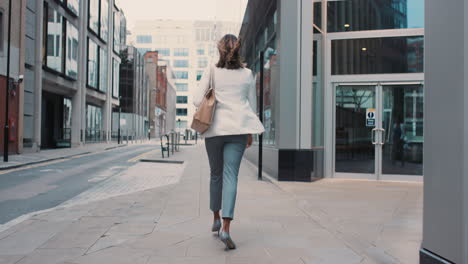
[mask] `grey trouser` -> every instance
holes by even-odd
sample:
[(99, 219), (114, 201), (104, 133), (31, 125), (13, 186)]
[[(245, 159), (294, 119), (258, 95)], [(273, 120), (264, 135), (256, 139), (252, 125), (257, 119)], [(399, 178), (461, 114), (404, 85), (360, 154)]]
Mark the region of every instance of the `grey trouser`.
[(210, 207), (213, 212), (216, 212), (222, 210), (222, 217), (225, 218), (233, 219), (237, 192), (238, 174), (242, 157), (246, 148), (247, 140), (247, 135), (232, 135), (228, 136), (218, 136), (205, 139), (205, 144), (208, 155), (211, 173), (210, 188)]

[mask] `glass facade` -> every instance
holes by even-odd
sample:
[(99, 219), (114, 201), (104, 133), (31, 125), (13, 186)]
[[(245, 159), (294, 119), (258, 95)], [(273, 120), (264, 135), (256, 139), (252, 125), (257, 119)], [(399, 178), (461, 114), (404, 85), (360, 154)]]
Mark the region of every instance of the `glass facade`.
[(98, 89), (99, 80), (98, 76), (99, 72), (99, 48), (97, 44), (92, 40), (88, 38), (88, 61), (87, 72), (88, 70), (87, 79), (87, 85), (92, 88)]
[(189, 75), (190, 74), (186, 71), (175, 71), (173, 72), (176, 79), (188, 79)]
[(138, 35), (137, 38), (137, 43), (144, 44), (151, 44), (152, 42), (152, 36), (150, 35)]
[(188, 97), (186, 96), (177, 96), (177, 104), (187, 104), (188, 102)]
[(177, 108), (176, 111), (176, 115), (179, 116), (187, 116), (187, 108)]
[(174, 56), (189, 56), (189, 49), (187, 48), (175, 48), (174, 51)]
[(46, 19), (45, 30), (46, 37), (45, 41), (46, 49), (45, 65), (50, 69), (60, 73), (62, 73), (64, 69), (65, 53), (65, 43), (64, 39), (65, 33), (64, 19), (62, 15), (54, 9), (45, 5), (45, 14)]
[(112, 73), (113, 78), (112, 85), (112, 96), (115, 98), (119, 98), (119, 90), (120, 72), (120, 63), (115, 59), (113, 59), (113, 66), (112, 70), (113, 74)]
[(178, 83), (174, 84), (176, 85), (176, 90), (179, 91), (183, 92), (188, 91), (188, 84), (186, 83)]
[(103, 92), (107, 92), (108, 86), (108, 54), (107, 56), (108, 51), (104, 49), (101, 48), (100, 51), (100, 81), (99, 90)]
[(77, 16), (79, 15), (80, 7), (80, 0), (67, 0), (67, 6), (69, 10)]
[(78, 29), (73, 25), (69, 22), (67, 20), (67, 28), (66, 32), (67, 32), (66, 60), (66, 75), (71, 78), (76, 79), (77, 79), (78, 67), (78, 50), (79, 38)]
[(332, 40), (332, 75), (355, 74), (373, 74), (396, 73), (419, 73), (423, 72), (424, 39), (421, 35), (416, 37), (396, 37), (378, 38), (354, 39)]
[(328, 32), (335, 32), (358, 31), (373, 30), (395, 29), (418, 28), (423, 28), (424, 24), (424, 0), (345, 0), (341, 1), (327, 1)]
[(100, 24), (99, 17), (99, 13), (100, 7), (99, 5), (100, 1), (98, 0), (88, 0), (89, 8), (88, 26), (94, 33), (99, 35), (100, 34), (100, 30), (99, 25)]
[(173, 65), (174, 68), (188, 68), (189, 66), (189, 61), (187, 60), (174, 60)]
[(100, 38), (106, 42), (108, 41), (109, 33), (109, 0), (101, 0), (101, 15), (100, 32)]
[(113, 48), (114, 46), (114, 51), (118, 53), (120, 51), (120, 47), (121, 37), (120, 38), (121, 24), (120, 13), (115, 11), (113, 15), (114, 27), (113, 37), (114, 41)]
[(101, 141), (104, 135), (105, 135), (104, 131), (102, 131), (102, 110), (100, 107), (88, 104), (86, 108), (86, 141), (92, 142)]

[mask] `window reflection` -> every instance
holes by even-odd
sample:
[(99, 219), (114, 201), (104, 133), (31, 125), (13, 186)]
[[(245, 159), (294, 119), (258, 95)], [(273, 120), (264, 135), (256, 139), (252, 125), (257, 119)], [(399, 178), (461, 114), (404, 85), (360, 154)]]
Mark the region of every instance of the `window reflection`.
[(67, 5), (68, 9), (74, 13), (74, 14), (78, 16), (79, 14), (80, 4), (80, 0), (67, 0)]
[(63, 22), (64, 20), (62, 15), (61, 15), (55, 10), (51, 6), (45, 9), (47, 13), (46, 15), (47, 17), (47, 33), (46, 46), (47, 44), (46, 53), (46, 66), (50, 69), (54, 70), (58, 72), (63, 72), (64, 58), (64, 52), (65, 50), (63, 38), (64, 34), (63, 29), (64, 31)]
[(424, 28), (424, 0), (341, 0), (339, 1), (328, 1), (327, 5), (328, 9), (328, 31), (331, 32), (357, 31), (370, 30), (393, 29), (414, 28)]
[(107, 91), (108, 85), (108, 64), (107, 60), (108, 60), (107, 50), (103, 49), (101, 49), (100, 52), (100, 81), (99, 90), (105, 92)]
[(88, 42), (88, 83), (87, 81), (88, 86), (98, 89), (98, 71), (99, 67), (98, 62), (98, 56), (99, 50), (98, 46), (93, 40), (89, 39)]
[(416, 73), (423, 72), (424, 56), (424, 40), (422, 36), (416, 37), (399, 37), (379, 38), (359, 39), (337, 40), (332, 40), (332, 74), (336, 75), (349, 74), (372, 74), (395, 73)]
[(71, 78), (75, 79), (77, 78), (78, 64), (78, 29), (73, 25), (69, 22), (67, 22), (67, 43), (66, 70), (66, 75)]
[(91, 30), (95, 32), (93, 33), (99, 34), (100, 30), (99, 32), (99, 0), (89, 0), (89, 10), (88, 25)]
[(112, 93), (113, 97), (118, 98), (119, 96), (119, 89), (120, 71), (120, 63), (115, 59), (113, 59), (113, 80)]
[(109, 0), (101, 0), (101, 30), (100, 34), (101, 38), (102, 39), (107, 42), (108, 38), (109, 28), (108, 30), (109, 18)]
[(118, 12), (114, 12), (114, 46), (113, 44), (115, 53), (120, 51), (120, 34), (121, 28), (120, 17), (120, 13)]

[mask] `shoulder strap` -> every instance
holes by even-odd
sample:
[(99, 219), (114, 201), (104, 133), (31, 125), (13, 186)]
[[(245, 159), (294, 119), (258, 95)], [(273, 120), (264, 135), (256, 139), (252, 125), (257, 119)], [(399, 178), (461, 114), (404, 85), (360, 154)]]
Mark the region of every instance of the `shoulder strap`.
[(214, 90), (215, 88), (214, 76), (215, 72), (215, 68), (214, 67), (216, 66), (211, 66), (210, 73), (210, 88)]

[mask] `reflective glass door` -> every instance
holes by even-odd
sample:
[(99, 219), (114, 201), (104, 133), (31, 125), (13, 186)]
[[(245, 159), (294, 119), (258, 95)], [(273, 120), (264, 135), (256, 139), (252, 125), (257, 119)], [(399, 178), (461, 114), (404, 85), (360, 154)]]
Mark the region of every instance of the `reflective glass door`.
[(369, 126), (366, 122), (366, 115), (369, 109), (375, 109), (377, 105), (376, 85), (337, 85), (335, 92), (335, 173), (342, 173), (376, 174), (376, 151), (373, 143), (375, 132), (374, 130), (375, 126)]
[(344, 175), (355, 177), (374, 179), (395, 179), (399, 176), (423, 176), (423, 143), (424, 93), (422, 84), (405, 84), (345, 85), (341, 84), (335, 86), (335, 135), (334, 144), (335, 174)]
[(423, 86), (419, 84), (413, 85), (383, 85), (383, 100), (382, 127), (385, 132), (382, 148), (382, 164), (381, 173), (384, 175), (414, 175), (423, 176), (423, 143), (424, 95)]

